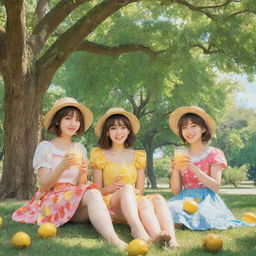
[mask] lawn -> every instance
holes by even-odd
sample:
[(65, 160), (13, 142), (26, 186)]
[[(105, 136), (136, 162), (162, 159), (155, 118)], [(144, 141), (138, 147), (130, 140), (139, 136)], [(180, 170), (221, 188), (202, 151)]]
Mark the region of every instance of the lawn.
[[(37, 236), (37, 231), (38, 227), (35, 225), (22, 224), (11, 221), (11, 213), (24, 202), (14, 200), (0, 201), (0, 214), (4, 220), (4, 225), (0, 230), (0, 256), (19, 255), (19, 256), (28, 255), (41, 255), (54, 256), (83, 255), (102, 256), (107, 255), (111, 256), (120, 255), (126, 255), (126, 252), (104, 242), (90, 224), (67, 224), (59, 228), (55, 238), (47, 239), (42, 239)], [(181, 245), (181, 249), (171, 251), (160, 248), (156, 246), (152, 246), (147, 256), (168, 256), (172, 255), (187, 256), (214, 255), (211, 253), (205, 252), (202, 248), (202, 240), (205, 235), (213, 232), (220, 235), (224, 242), (224, 247), (222, 251), (218, 252), (217, 256), (255, 255), (256, 251), (256, 228), (238, 228), (225, 231), (207, 231), (201, 232), (185, 230), (176, 230), (178, 240)], [(256, 213), (255, 195), (234, 195), (227, 194), (221, 195), (236, 217), (240, 219), (242, 214), (249, 211)], [(30, 248), (20, 250), (12, 248), (10, 242), (12, 235), (19, 231), (23, 231), (29, 234), (32, 242)], [(115, 229), (120, 237), (128, 243), (132, 239), (130, 235), (128, 226), (124, 225), (115, 225)], [(171, 195), (167, 189), (159, 189), (157, 190), (146, 190), (146, 193), (158, 192), (167, 198)]]

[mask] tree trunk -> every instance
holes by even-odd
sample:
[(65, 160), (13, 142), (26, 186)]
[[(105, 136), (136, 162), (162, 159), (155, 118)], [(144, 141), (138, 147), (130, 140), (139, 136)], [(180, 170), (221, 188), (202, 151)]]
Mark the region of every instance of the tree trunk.
[[(4, 156), (3, 173), (0, 184), (0, 198), (6, 198), (29, 199), (35, 191), (35, 176), (33, 171), (32, 162), (35, 149), (39, 139), (40, 124), (42, 104), (43, 96), (41, 92), (37, 91), (36, 78), (17, 81), (10, 79), (5, 79), (5, 88), (4, 109), (5, 113), (4, 126)], [(23, 88), (20, 90), (14, 90), (18, 83)]]
[(151, 186), (151, 188), (157, 188), (156, 178), (154, 173), (153, 162), (153, 152), (152, 145), (148, 140), (144, 145), (147, 155), (147, 172), (148, 176)]

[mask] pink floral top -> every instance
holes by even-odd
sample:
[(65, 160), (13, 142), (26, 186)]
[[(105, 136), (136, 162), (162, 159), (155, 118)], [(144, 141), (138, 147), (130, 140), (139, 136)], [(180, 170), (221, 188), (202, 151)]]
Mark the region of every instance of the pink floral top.
[[(228, 168), (227, 167), (227, 162), (223, 152), (222, 151), (218, 149), (213, 147), (209, 147), (209, 149), (201, 155), (197, 157), (192, 157), (192, 160), (194, 164), (209, 176), (211, 175), (211, 166), (216, 165), (220, 165), (222, 169)], [(182, 182), (184, 189), (197, 188), (205, 188), (205, 187), (191, 170), (187, 168), (187, 169), (183, 170), (181, 174), (182, 178)]]

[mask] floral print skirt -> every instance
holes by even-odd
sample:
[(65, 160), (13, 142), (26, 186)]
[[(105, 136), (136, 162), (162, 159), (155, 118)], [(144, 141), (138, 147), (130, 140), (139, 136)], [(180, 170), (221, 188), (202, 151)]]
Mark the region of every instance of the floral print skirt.
[(57, 183), (50, 191), (46, 192), (39, 189), (34, 195), (32, 199), (26, 204), (20, 208), (15, 211), (12, 216), (13, 220), (18, 222), (42, 225), (43, 223), (50, 222), (54, 224), (58, 227), (69, 221), (75, 213), (78, 207), (85, 192), (90, 189), (94, 189), (97, 187), (93, 184), (89, 185), (74, 185), (67, 183)]

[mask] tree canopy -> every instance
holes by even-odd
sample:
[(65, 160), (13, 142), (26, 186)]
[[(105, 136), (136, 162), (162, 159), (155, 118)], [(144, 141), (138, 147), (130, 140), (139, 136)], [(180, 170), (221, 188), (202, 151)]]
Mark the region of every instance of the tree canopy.
[[(184, 90), (184, 94), (175, 96), (183, 97), (187, 92), (193, 99), (196, 94), (188, 80), (200, 81), (199, 70), (201, 70), (201, 82), (206, 82), (204, 72), (219, 72), (245, 72), (252, 76), (255, 72), (255, 14), (256, 8), (254, 0), (217, 0), (213, 2), (209, 0), (198, 1), (194, 0), (73, 0), (2, 0), (0, 7), (0, 72), (4, 82), (4, 169), (0, 185), (0, 191), (1, 197), (8, 197), (29, 198), (35, 184), (32, 167), (32, 158), (37, 143), (40, 138), (41, 118), (43, 98), (52, 81), (53, 77), (57, 71), (66, 61), (71, 54), (80, 51), (97, 55), (113, 57), (123, 60), (123, 66), (130, 63), (126, 61), (127, 55), (135, 52), (139, 54), (141, 62), (136, 63), (136, 71), (129, 75), (119, 72), (117, 77), (112, 77), (116, 82), (116, 86), (122, 82), (133, 89), (139, 85), (138, 80), (149, 82), (147, 85), (151, 88), (153, 83), (158, 86), (166, 85), (166, 92), (170, 95), (170, 89), (178, 85), (189, 86), (190, 91)], [(151, 70), (151, 75), (147, 77), (143, 76), (143, 71), (137, 74), (137, 69)], [(97, 75), (102, 82), (101, 90), (107, 86), (101, 73)], [(191, 64), (191, 74), (185, 78), (181, 73), (186, 72)], [(156, 64), (148, 65), (158, 59), (162, 65)], [(164, 75), (166, 70), (170, 70), (168, 80)], [(202, 61), (207, 65), (204, 70), (200, 68)], [(116, 73), (110, 66), (109, 72)], [(95, 72), (85, 68), (86, 72)], [(132, 96), (138, 99), (138, 94)]]

